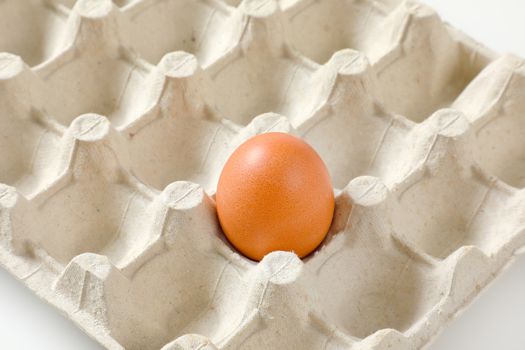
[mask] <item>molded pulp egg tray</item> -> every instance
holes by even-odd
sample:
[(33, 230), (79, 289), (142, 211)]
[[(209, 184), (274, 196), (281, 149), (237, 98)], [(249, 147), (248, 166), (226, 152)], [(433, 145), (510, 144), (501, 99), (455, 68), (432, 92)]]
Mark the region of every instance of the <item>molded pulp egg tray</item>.
[[(516, 255), (525, 242), (525, 68), (523, 59), (494, 53), (442, 22), (434, 11), (417, 2), (386, 0), (141, 0), (133, 1), (85, 0), (1, 0), (0, 7), (0, 96), (0, 263), (108, 349), (418, 349), (426, 346)], [(228, 155), (250, 136), (271, 131), (289, 132), (304, 139), (314, 147), (327, 164), (335, 186), (336, 212), (328, 237), (314, 254), (300, 261), (292, 252), (273, 252), (257, 263), (240, 256), (224, 239), (216, 217), (213, 198), (219, 174)]]

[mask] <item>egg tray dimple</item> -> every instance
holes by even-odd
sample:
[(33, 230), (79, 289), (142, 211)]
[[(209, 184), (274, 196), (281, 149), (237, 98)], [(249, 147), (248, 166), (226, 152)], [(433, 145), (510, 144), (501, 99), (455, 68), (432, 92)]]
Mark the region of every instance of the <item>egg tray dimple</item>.
[[(443, 23), (431, 9), (414, 1), (284, 0), (124, 0), (111, 2), (107, 0), (4, 0), (0, 2), (0, 52), (0, 95), (0, 218), (0, 264), (108, 349), (418, 349), (424, 347), (511, 261), (525, 242), (525, 60), (511, 55), (500, 56)], [(310, 143), (325, 161), (335, 186), (336, 210), (329, 234), (317, 252), (302, 260), (291, 252), (273, 252), (257, 263), (240, 256), (226, 241), (216, 219), (214, 196), (218, 176), (228, 155), (249, 137), (273, 131), (295, 134)]]

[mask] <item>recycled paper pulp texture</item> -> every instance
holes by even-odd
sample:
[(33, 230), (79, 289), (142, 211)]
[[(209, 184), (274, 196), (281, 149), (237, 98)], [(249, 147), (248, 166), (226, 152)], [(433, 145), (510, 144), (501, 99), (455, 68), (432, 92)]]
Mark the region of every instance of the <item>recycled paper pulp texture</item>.
[[(434, 11), (417, 2), (386, 0), (243, 0), (138, 0), (134, 1), (84, 0), (5, 0), (0, 2), (0, 52), (0, 76), (0, 219), (0, 263), (38, 295), (55, 306), (109, 350), (190, 349), (353, 349), (419, 349), (425, 345), (507, 265), (525, 241), (525, 64), (522, 58), (494, 53), (441, 21)], [(271, 131), (289, 132), (309, 142), (325, 161), (335, 185), (336, 212), (328, 237), (316, 253), (302, 261), (290, 252), (272, 252), (258, 264), (239, 255), (223, 238), (216, 216), (213, 197), (222, 165), (235, 147), (252, 136)]]

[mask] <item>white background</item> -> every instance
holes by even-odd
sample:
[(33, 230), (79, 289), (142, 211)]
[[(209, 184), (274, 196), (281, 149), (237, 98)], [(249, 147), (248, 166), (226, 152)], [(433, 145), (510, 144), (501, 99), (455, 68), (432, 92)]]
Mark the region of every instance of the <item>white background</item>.
[[(514, 265), (494, 282), (457, 320), (453, 321), (429, 350), (525, 350), (525, 255), (519, 258)], [(52, 308), (39, 300), (8, 274), (0, 268), (0, 349), (13, 350), (40, 349), (54, 349), (97, 350), (101, 348)], [(525, 58), (525, 0), (423, 0), (439, 11), (442, 17), (446, 20), (488, 46), (501, 52), (513, 52)]]

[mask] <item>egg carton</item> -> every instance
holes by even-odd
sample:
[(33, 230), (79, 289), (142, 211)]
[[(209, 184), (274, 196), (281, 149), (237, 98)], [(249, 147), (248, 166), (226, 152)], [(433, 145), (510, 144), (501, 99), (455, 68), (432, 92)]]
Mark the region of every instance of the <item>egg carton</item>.
[[(441, 21), (434, 11), (417, 2), (390, 0), (127, 0), (4, 0), (0, 2), (0, 52), (0, 92), (0, 264), (108, 349), (354, 349), (418, 349), (426, 346), (446, 324), (471, 302), (516, 256), (525, 243), (525, 60), (492, 52)], [(214, 193), (223, 163), (237, 146), (254, 135), (274, 131), (291, 133), (309, 142), (326, 162), (335, 187), (336, 211), (328, 236), (316, 252), (303, 260), (290, 252), (272, 252), (258, 264), (239, 255), (224, 238), (215, 214)]]

